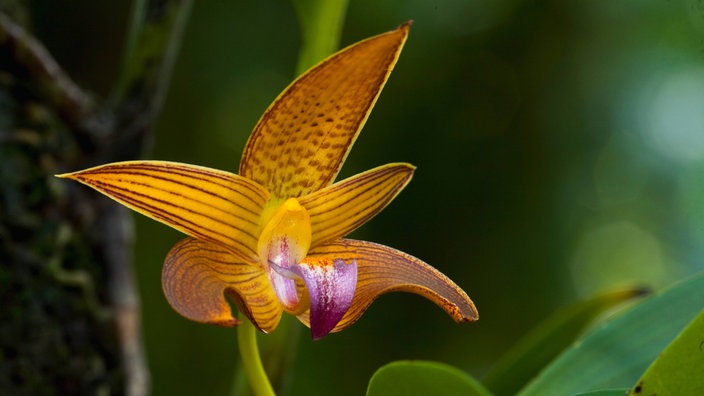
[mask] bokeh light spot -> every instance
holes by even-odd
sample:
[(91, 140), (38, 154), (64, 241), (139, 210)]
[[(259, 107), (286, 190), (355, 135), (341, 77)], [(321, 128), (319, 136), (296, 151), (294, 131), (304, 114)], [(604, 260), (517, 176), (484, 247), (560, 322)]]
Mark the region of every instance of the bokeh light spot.
[(698, 68), (673, 73), (665, 77), (662, 83), (656, 90), (652, 99), (641, 113), (644, 120), (645, 132), (653, 148), (666, 157), (676, 162), (684, 163), (704, 160), (704, 69)]

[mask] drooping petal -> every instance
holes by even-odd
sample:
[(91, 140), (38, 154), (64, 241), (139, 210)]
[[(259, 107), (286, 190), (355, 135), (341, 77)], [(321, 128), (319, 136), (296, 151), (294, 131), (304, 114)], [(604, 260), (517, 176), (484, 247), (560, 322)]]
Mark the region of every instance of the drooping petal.
[(311, 245), (315, 246), (344, 236), (365, 223), (382, 210), (409, 182), (415, 169), (412, 165), (404, 163), (390, 163), (356, 175), (308, 195), (299, 198), (300, 203), (307, 209), (310, 216), (313, 237)]
[(60, 176), (76, 180), (93, 188), (134, 210), (196, 238), (220, 244), (239, 254), (245, 259), (256, 260), (260, 216), (270, 195), (264, 188), (248, 179), (234, 174), (208, 168), (185, 164), (159, 161), (130, 161), (104, 165)]
[[(347, 262), (356, 261), (358, 269), (358, 275), (356, 291), (350, 308), (332, 331), (339, 331), (353, 324), (376, 298), (385, 293), (397, 291), (414, 293), (429, 299), (445, 311), (457, 322), (469, 322), (478, 320), (478, 313), (473, 303), (466, 293), (447, 277), (437, 270), (419, 259), (389, 247), (369, 242), (346, 239), (342, 239), (311, 249), (309, 259), (341, 259)], [(310, 325), (308, 312), (298, 316), (303, 323)]]
[(326, 59), (294, 81), (270, 106), (257, 124), (248, 141), (243, 153), (239, 174), (249, 178), (266, 187), (276, 199), (299, 197), (329, 185), (334, 179), (371, 110), (396, 61), (407, 36), (410, 24), (406, 23), (396, 30), (370, 38), (348, 47)]
[(241, 311), (263, 332), (272, 332), (277, 326), (283, 311), (274, 293), (265, 270), (256, 263), (243, 262), (227, 250), (215, 244), (192, 238), (186, 238), (174, 246), (166, 257), (162, 272), (162, 286), (168, 301), (175, 310), (188, 319), (199, 322), (224, 326), (234, 326), (239, 322), (233, 315), (225, 295), (231, 296), (237, 307)]
[(357, 265), (355, 260), (347, 264), (343, 259), (318, 258), (309, 257), (303, 262), (289, 270), (303, 279), (305, 283), (310, 301), (309, 320), (312, 338), (316, 340), (322, 338), (332, 331), (348, 310), (353, 300), (357, 282)]
[(296, 315), (308, 309), (307, 300), (301, 299), (294, 280), (282, 275), (271, 267), (278, 267), (287, 269), (299, 263), (306, 255), (310, 246), (311, 238), (311, 229), (310, 218), (305, 208), (301, 206), (295, 198), (290, 198), (277, 208), (263, 229), (258, 244), (258, 251), (262, 266), (268, 269), (269, 277), (278, 298), (286, 312)]

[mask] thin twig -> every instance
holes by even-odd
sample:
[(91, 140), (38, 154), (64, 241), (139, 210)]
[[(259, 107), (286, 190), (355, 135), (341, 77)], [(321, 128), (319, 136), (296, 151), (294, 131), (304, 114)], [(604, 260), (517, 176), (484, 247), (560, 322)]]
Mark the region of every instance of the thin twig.
[[(119, 118), (117, 125), (121, 132), (116, 145), (122, 149), (129, 155), (135, 157), (141, 156), (150, 149), (152, 137), (151, 129), (164, 101), (168, 89), (176, 59), (192, 6), (193, 0), (139, 0), (135, 4), (130, 28), (128, 34), (128, 50), (125, 57), (120, 78), (113, 92), (113, 106), (116, 110)], [(140, 150), (135, 152), (134, 147)]]
[[(185, 28), (190, 15), (192, 0), (139, 0), (134, 3), (127, 38), (127, 49), (120, 79), (115, 86), (112, 103), (116, 116), (116, 131), (115, 140), (103, 160), (112, 161), (142, 157), (151, 147), (152, 130), (170, 83), (170, 79)], [(108, 248), (106, 257), (111, 276), (110, 293), (116, 312), (116, 319), (126, 377), (126, 392), (128, 396), (143, 396), (149, 393), (150, 381), (142, 340), (139, 302), (132, 267), (131, 249), (116, 250)], [(122, 245), (131, 246), (133, 233), (131, 219), (119, 205), (113, 205), (104, 215), (107, 228), (120, 231), (110, 237), (122, 239)]]
[(46, 48), (42, 45), (30, 34), (4, 14), (0, 13), (0, 44), (4, 51), (10, 50), (10, 56), (6, 57), (19, 72), (25, 74), (28, 80), (36, 82), (41, 97), (46, 101), (48, 106), (54, 109), (64, 122), (73, 129), (85, 132), (87, 128), (87, 120), (93, 120), (97, 114), (98, 108), (95, 101), (75, 83), (59, 65)]
[[(152, 130), (170, 83), (171, 75), (192, 5), (192, 0), (139, 0), (134, 2), (127, 40), (127, 48), (120, 78), (114, 89), (112, 104), (116, 115), (116, 137), (111, 149), (103, 160), (112, 161), (142, 157), (150, 149)], [(126, 388), (127, 396), (143, 396), (149, 393), (150, 381), (142, 340), (139, 302), (132, 267), (131, 249), (118, 250), (108, 249), (107, 260), (111, 275), (110, 294), (117, 313), (116, 317), (122, 351), (123, 364), (127, 375)], [(117, 229), (124, 246), (132, 246), (132, 224), (130, 218), (119, 205), (113, 205), (107, 213), (105, 226)]]

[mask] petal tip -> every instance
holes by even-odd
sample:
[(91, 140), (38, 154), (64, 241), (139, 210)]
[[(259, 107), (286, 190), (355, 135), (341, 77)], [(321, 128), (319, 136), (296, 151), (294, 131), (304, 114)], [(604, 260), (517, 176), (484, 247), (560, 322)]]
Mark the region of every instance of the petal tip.
[(446, 312), (451, 316), (456, 323), (464, 323), (475, 322), (479, 320), (479, 316), (478, 311), (472, 300), (462, 291), (461, 292), (465, 296), (460, 300), (455, 302), (447, 301), (451, 306), (446, 308)]
[(313, 341), (317, 341), (322, 339), (327, 335), (329, 334), (330, 330), (326, 331), (322, 331), (318, 330), (319, 331), (314, 330), (315, 328), (316, 327), (311, 327), (311, 338)]
[(461, 322), (475, 322), (479, 320), (479, 316), (478, 311), (474, 305), (472, 303), (471, 307), (471, 311), (469, 313), (462, 316)]
[(417, 168), (415, 165), (408, 163), (404, 163), (404, 165), (406, 168), (409, 174), (409, 177), (412, 177), (415, 172)]
[(233, 317), (229, 318), (213, 321), (209, 323), (211, 324), (222, 327), (234, 327), (241, 324), (241, 321)]
[(479, 318), (478, 311), (472, 300), (459, 288), (461, 295), (459, 299), (449, 299), (446, 297), (440, 297), (438, 301), (434, 301), (457, 323), (465, 323), (476, 322)]
[(398, 26), (397, 30), (409, 30), (412, 25), (415, 22), (412, 19), (405, 22)]
[(53, 176), (59, 178), (64, 179), (75, 179), (75, 173), (63, 173), (61, 174), (56, 174)]

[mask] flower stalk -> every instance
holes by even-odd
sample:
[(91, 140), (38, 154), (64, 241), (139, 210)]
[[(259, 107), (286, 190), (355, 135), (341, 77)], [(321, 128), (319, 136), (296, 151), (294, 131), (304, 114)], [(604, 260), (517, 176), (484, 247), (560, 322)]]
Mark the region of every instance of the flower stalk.
[(237, 336), (240, 354), (247, 379), (255, 396), (274, 396), (275, 394), (263, 366), (260, 356), (257, 341), (257, 329), (246, 316), (240, 314), (241, 323), (237, 328)]

